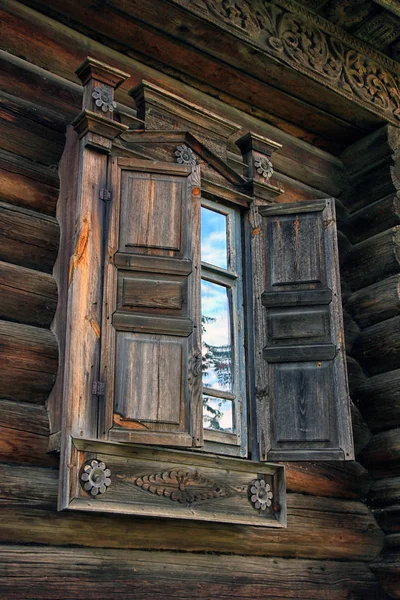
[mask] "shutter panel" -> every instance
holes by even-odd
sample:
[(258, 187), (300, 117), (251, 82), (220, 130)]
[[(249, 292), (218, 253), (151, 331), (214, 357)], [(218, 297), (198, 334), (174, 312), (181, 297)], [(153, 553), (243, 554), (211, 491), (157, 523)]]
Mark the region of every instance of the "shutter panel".
[(111, 261), (105, 271), (105, 293), (102, 350), (102, 377), (106, 382), (105, 415), (105, 433), (110, 440), (189, 447), (202, 444), (202, 406), (200, 328), (200, 304), (199, 231), (200, 197), (198, 187), (193, 188), (193, 179), (198, 177), (200, 167), (122, 158), (115, 158), (111, 169), (112, 195), (110, 222), (108, 236), (108, 251)]
[(265, 312), (262, 357), (257, 367), (263, 370), (267, 390), (265, 406), (258, 408), (269, 413), (259, 416), (266, 429), (261, 436), (263, 460), (340, 460), (353, 458), (349, 399), (345, 361), (336, 233), (334, 199), (259, 207), (259, 211), (263, 218), (265, 270), (261, 301)]

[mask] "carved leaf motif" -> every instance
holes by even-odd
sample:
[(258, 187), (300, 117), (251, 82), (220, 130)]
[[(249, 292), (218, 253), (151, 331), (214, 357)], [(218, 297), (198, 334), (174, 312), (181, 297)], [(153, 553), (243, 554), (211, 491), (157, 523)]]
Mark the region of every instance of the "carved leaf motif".
[(182, 470), (176, 469), (139, 477), (134, 477), (133, 481), (136, 485), (144, 490), (156, 495), (167, 497), (174, 501), (191, 504), (195, 502), (225, 498), (232, 496), (236, 491), (223, 485), (218, 484), (200, 475), (197, 470)]

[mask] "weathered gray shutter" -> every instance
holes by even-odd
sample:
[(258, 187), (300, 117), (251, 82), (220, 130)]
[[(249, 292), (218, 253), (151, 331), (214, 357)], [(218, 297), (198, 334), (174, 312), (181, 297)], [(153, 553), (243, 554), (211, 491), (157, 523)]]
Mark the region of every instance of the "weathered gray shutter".
[(109, 261), (105, 271), (105, 292), (102, 353), (102, 378), (106, 383), (105, 414), (104, 432), (110, 440), (189, 447), (202, 444), (202, 398), (201, 377), (200, 320), (199, 214), (200, 204), (199, 187), (193, 187), (193, 177), (199, 167), (125, 158), (115, 158), (111, 171), (112, 191), (113, 195), (107, 246)]
[(257, 368), (263, 370), (266, 387), (265, 400), (257, 411), (267, 411), (267, 415), (259, 415), (263, 426), (260, 436), (262, 458), (270, 460), (340, 460), (353, 458), (350, 412), (345, 360), (336, 233), (334, 199), (259, 207), (259, 212), (263, 217), (264, 252), (264, 287), (261, 299), (265, 316), (265, 328), (262, 355)]

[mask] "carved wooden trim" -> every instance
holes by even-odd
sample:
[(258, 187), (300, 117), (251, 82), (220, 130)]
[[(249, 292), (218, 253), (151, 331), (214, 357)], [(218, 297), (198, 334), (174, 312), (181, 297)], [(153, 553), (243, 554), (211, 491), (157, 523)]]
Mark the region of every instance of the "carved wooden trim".
[(218, 20), (220, 26), (257, 46), (265, 52), (364, 107), (396, 124), (400, 124), (400, 84), (398, 64), (333, 24), (291, 0), (279, 0), (275, 3), (252, 2), (243, 0), (239, 3), (232, 0), (172, 0), (176, 3), (209, 20)]

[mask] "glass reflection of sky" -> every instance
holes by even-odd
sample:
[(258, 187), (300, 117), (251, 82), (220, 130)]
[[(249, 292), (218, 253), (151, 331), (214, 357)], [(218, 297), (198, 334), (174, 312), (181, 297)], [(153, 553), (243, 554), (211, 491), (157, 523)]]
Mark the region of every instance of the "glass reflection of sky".
[(233, 408), (232, 401), (215, 398), (205, 395), (203, 398), (203, 424), (205, 428), (218, 431), (233, 432)]
[(216, 212), (202, 206), (201, 211), (201, 260), (208, 263), (225, 269), (228, 267), (227, 260), (227, 217), (220, 213)]
[(202, 325), (203, 382), (205, 386), (229, 392), (232, 388), (232, 352), (228, 290), (223, 286), (202, 280), (201, 285)]

